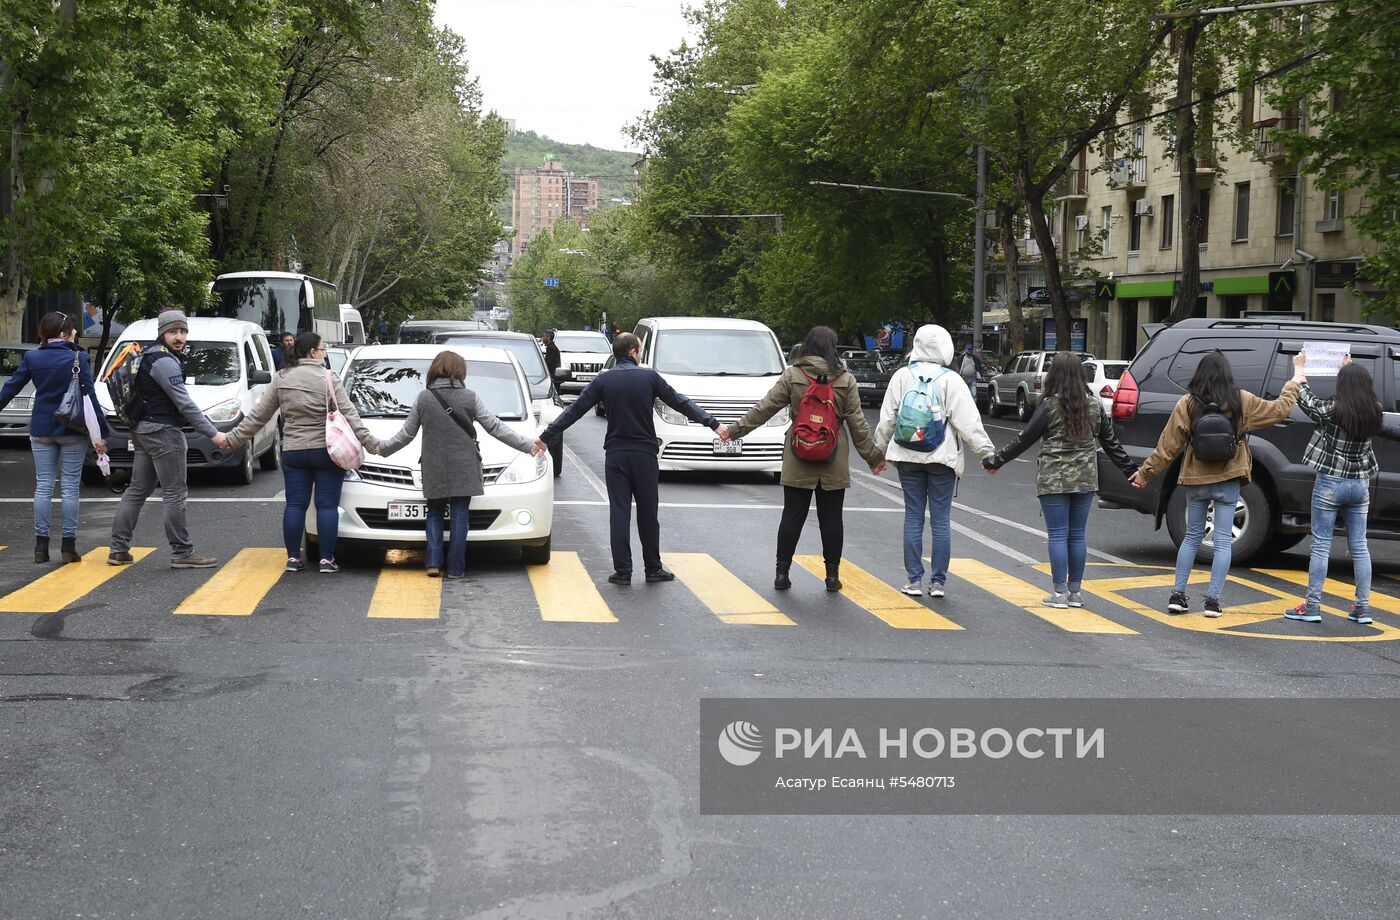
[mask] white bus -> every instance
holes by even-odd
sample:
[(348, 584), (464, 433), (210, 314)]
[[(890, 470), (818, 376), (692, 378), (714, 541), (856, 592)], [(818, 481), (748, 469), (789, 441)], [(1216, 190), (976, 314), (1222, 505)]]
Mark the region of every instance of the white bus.
[(329, 344), (345, 344), (355, 332), (347, 327), (336, 285), (304, 274), (273, 271), (247, 271), (218, 275), (211, 286), (212, 305), (199, 311), (199, 315), (225, 317), (257, 323), (265, 330), (270, 340), (276, 342), (283, 332), (300, 333), (314, 330)]

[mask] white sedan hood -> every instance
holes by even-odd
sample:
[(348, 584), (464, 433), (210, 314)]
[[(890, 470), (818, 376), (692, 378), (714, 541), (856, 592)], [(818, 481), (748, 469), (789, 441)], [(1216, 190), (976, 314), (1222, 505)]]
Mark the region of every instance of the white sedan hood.
[[(484, 466), (504, 466), (522, 455), (519, 451), (495, 439), (476, 425), (476, 434)], [(395, 466), (421, 470), (422, 433), (421, 428), (414, 440), (397, 452), (386, 458), (381, 458), (371, 455), (366, 458), (368, 462), (376, 465)], [(362, 420), (371, 433), (380, 440), (386, 440), (398, 433), (402, 427), (402, 419), (371, 418)], [(536, 429), (533, 419), (518, 421), (505, 421), (508, 427), (527, 438), (535, 439)]]
[(780, 374), (759, 377), (739, 376), (705, 376), (662, 373), (662, 377), (678, 392), (694, 400), (700, 399), (747, 400), (759, 401), (780, 378)]

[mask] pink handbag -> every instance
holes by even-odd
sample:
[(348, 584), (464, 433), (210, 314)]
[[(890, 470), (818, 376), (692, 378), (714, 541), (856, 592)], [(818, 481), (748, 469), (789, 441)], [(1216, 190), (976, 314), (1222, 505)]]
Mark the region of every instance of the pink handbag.
[(333, 385), (333, 376), (329, 371), (326, 375), (327, 406), (325, 435), (326, 449), (333, 462), (339, 467), (346, 470), (356, 470), (363, 464), (365, 456), (364, 450), (353, 430), (348, 422), (340, 411)]

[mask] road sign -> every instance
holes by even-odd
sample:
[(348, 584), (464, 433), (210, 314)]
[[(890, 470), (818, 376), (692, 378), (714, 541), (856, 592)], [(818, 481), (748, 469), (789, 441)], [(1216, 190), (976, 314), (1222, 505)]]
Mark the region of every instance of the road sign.
[(1112, 281), (1101, 281), (1097, 283), (1095, 290), (1095, 298), (1099, 300), (1112, 300), (1116, 299), (1116, 282)]
[(1294, 271), (1270, 271), (1269, 276), (1267, 301), (1270, 309), (1287, 309), (1293, 302), (1296, 285)]
[(542, 280), (545, 287), (558, 287), (560, 283), (559, 278), (546, 278)]

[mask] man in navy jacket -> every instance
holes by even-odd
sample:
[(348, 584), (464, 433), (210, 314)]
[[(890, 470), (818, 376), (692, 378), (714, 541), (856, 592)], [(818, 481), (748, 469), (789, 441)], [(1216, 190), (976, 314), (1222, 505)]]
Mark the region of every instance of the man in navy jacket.
[(695, 421), (712, 429), (723, 439), (729, 429), (683, 395), (676, 392), (657, 371), (639, 366), (640, 342), (634, 334), (621, 333), (612, 344), (616, 365), (593, 380), (567, 410), (541, 433), (535, 444), (538, 452), (601, 401), (607, 409), (607, 431), (605, 437), (605, 478), (610, 504), (610, 533), (614, 572), (608, 579), (613, 584), (631, 584), (632, 560), (629, 530), (631, 504), (635, 498), (646, 582), (673, 581), (674, 575), (662, 567), (659, 548), (658, 491), (658, 447), (653, 418), (654, 404), (658, 399)]

